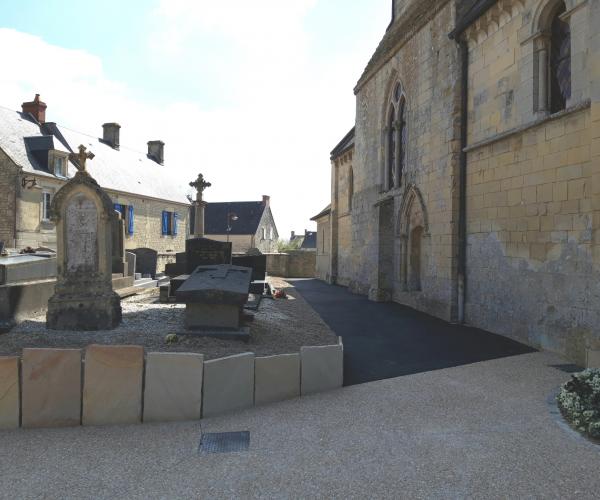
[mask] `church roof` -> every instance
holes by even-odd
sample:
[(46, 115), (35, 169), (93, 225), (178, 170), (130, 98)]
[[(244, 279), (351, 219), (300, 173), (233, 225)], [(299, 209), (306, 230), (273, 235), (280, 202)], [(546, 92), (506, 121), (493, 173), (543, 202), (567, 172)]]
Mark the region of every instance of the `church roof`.
[(355, 141), (355, 127), (353, 127), (331, 152), (331, 159), (333, 160), (352, 148), (354, 147)]
[(462, 0), (457, 3), (457, 20), (455, 29), (450, 33), (450, 37), (454, 39), (461, 34), (474, 22), (490, 8), (497, 3), (497, 0)]
[(414, 1), (399, 18), (389, 26), (385, 34), (367, 65), (355, 88), (355, 93), (390, 59), (404, 43), (415, 35), (424, 25), (428, 21), (447, 4), (449, 0), (432, 0), (428, 1)]
[(227, 233), (229, 214), (235, 214), (238, 220), (232, 220), (230, 224), (231, 230), (230, 235), (252, 235), (256, 234), (266, 206), (262, 201), (244, 201), (240, 202), (225, 202), (207, 203), (205, 210), (205, 235), (223, 235)]
[[(44, 150), (55, 149), (65, 152), (74, 152), (81, 143), (94, 153), (95, 158), (87, 163), (87, 169), (95, 180), (105, 189), (189, 205), (187, 197), (188, 189), (187, 182), (178, 181), (172, 166), (158, 164), (145, 154), (123, 147), (116, 150), (98, 138), (51, 123), (38, 124), (30, 115), (0, 107), (0, 147), (14, 163), (26, 172), (41, 176), (54, 177), (40, 153)], [(69, 161), (68, 170), (68, 178), (73, 177), (77, 171), (76, 166)]]
[(311, 219), (312, 221), (316, 221), (321, 218), (331, 213), (331, 204), (328, 204), (323, 210), (313, 217)]

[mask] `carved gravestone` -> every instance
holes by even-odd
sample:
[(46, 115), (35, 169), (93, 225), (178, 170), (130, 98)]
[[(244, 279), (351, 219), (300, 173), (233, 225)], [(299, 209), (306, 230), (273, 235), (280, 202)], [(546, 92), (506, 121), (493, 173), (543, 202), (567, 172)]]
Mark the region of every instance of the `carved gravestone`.
[(48, 300), (47, 327), (56, 330), (95, 330), (112, 329), (121, 322), (121, 309), (119, 296), (112, 290), (112, 228), (115, 217), (112, 201), (85, 169), (85, 161), (94, 157), (81, 146), (79, 155), (72, 155), (72, 159), (77, 162), (79, 171), (69, 182), (58, 191), (52, 202), (51, 209), (57, 232), (57, 269), (58, 273), (55, 294)]
[(144, 277), (150, 277), (154, 279), (157, 273), (158, 252), (156, 250), (149, 248), (138, 248), (130, 251), (136, 255), (136, 273), (140, 273)]
[(232, 244), (229, 242), (223, 242), (212, 240), (205, 238), (195, 238), (186, 240), (186, 261), (187, 273), (190, 274), (199, 266), (231, 264), (232, 254)]

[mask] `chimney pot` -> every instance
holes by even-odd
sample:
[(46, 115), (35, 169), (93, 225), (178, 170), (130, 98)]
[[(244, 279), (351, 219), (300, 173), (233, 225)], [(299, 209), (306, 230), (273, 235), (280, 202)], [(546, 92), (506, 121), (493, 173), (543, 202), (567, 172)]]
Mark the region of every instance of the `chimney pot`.
[(266, 195), (263, 195), (262, 198), (262, 202), (264, 206), (268, 207), (270, 204), (270, 196)]
[(26, 102), (22, 103), (22, 112), (31, 114), (37, 121), (37, 122), (41, 124), (45, 123), (45, 114), (47, 106), (45, 103), (40, 100), (40, 95), (36, 93), (34, 100), (30, 102)]
[(291, 231), (291, 239), (292, 241), (295, 237), (295, 231)]
[(148, 156), (158, 163), (162, 165), (164, 164), (164, 142), (159, 140), (148, 141)]
[(103, 141), (109, 145), (114, 149), (118, 150), (120, 146), (120, 130), (121, 126), (117, 123), (107, 123), (103, 124)]

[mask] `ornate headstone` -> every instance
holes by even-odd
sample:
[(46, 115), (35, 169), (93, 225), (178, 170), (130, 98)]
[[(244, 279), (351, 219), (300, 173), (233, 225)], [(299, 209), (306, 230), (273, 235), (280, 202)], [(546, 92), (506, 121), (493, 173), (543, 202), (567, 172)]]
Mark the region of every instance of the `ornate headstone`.
[(212, 185), (205, 180), (203, 175), (201, 172), (195, 181), (189, 183), (190, 187), (196, 188), (196, 199), (193, 204), (194, 208), (194, 221), (193, 236), (200, 238), (204, 236), (204, 215), (206, 203), (203, 199), (203, 191)]
[(93, 154), (86, 152), (85, 146), (79, 146), (79, 154), (72, 154), (70, 159), (76, 163), (78, 171), (74, 178), (59, 190), (53, 200), (51, 207), (53, 220), (56, 225), (57, 237), (57, 257), (58, 277), (55, 293), (48, 301), (47, 324), (48, 328), (56, 330), (95, 330), (112, 329), (121, 322), (121, 309), (119, 296), (112, 290), (112, 232), (116, 217), (111, 200), (85, 169), (86, 160), (93, 158)]

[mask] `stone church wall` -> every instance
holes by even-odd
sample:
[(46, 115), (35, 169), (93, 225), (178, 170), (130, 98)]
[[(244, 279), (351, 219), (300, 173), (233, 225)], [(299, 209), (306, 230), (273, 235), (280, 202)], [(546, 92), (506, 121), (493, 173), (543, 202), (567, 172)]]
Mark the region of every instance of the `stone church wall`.
[(600, 25), (597, 3), (595, 29), (587, 3), (576, 1), (567, 2), (567, 12), (581, 4), (570, 16), (572, 39), (572, 96), (565, 111), (549, 117), (535, 112), (534, 43), (530, 38), (536, 31), (536, 16), (545, 2), (526, 1), (524, 5), (513, 1), (511, 13), (504, 11), (498, 17), (499, 23), (485, 25), (485, 32), (470, 33), (470, 96), (467, 201), (468, 238), (466, 319), (469, 324), (515, 338), (531, 345), (561, 353), (581, 364), (585, 364), (585, 349), (600, 346), (600, 167), (598, 95), (590, 94), (590, 69), (598, 71), (600, 48), (587, 37)]
[[(456, 44), (446, 36), (454, 27), (454, 11), (451, 3), (436, 2), (441, 9), (397, 51), (390, 61), (357, 91), (356, 149), (354, 164), (354, 195), (352, 215), (352, 266), (350, 288), (357, 292), (367, 293), (375, 300), (394, 300), (446, 319), (453, 319), (455, 307), (456, 199), (455, 185), (458, 165), (459, 133), (456, 117), (459, 95), (456, 83), (459, 79)], [(384, 193), (385, 141), (384, 129), (390, 96), (397, 81), (401, 82), (406, 94), (407, 104), (408, 144), (407, 161), (400, 188)], [(419, 212), (425, 226), (421, 240), (421, 290), (410, 291), (403, 276), (403, 230), (411, 225), (410, 219)]]

